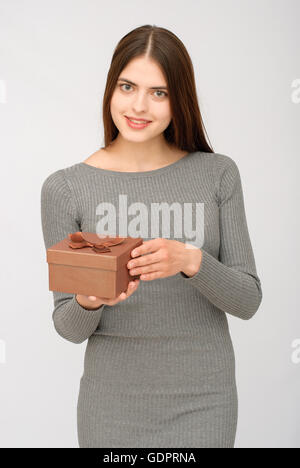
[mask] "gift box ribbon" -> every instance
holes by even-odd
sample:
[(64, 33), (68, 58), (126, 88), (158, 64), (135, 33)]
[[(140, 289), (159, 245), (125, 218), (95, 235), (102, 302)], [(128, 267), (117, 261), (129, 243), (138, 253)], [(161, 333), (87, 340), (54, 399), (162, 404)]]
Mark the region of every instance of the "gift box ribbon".
[(69, 241), (68, 246), (74, 249), (78, 249), (86, 247), (90, 247), (97, 253), (110, 252), (112, 247), (119, 244), (123, 242), (125, 238), (123, 237), (98, 236), (96, 233), (90, 233), (78, 231), (77, 232), (68, 234)]

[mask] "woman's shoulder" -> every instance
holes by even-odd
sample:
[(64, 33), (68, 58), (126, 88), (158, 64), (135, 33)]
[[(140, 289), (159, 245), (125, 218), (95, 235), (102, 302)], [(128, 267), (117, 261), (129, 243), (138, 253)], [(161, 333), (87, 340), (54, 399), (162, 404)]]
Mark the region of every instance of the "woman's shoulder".
[(42, 186), (54, 186), (52, 185), (61, 186), (66, 186), (75, 178), (81, 177), (82, 163), (89, 160), (89, 157), (84, 161), (80, 161), (68, 166), (63, 167), (56, 170), (47, 175), (43, 182)]
[(218, 153), (200, 152), (195, 156), (200, 156), (195, 158), (198, 162), (196, 167), (193, 167), (193, 172), (200, 175), (202, 174), (210, 180), (214, 187), (217, 199), (222, 195), (223, 191), (230, 191), (235, 184), (240, 181), (240, 172), (236, 161), (231, 157), (223, 153)]
[(66, 181), (66, 178), (64, 174), (65, 168), (59, 169), (49, 174), (43, 181), (41, 187), (41, 197), (42, 205), (49, 200), (54, 203), (61, 198), (65, 197), (69, 193), (68, 185)]
[(57, 185), (64, 185), (65, 183), (64, 173), (64, 169), (58, 169), (46, 176), (42, 183), (42, 190), (48, 190), (52, 188), (50, 187), (57, 187)]
[(223, 176), (221, 175), (228, 170), (238, 171), (237, 164), (233, 158), (223, 153), (215, 153), (197, 151), (194, 155), (195, 156), (192, 160), (196, 162), (196, 167), (192, 166), (195, 170), (199, 169), (200, 172), (209, 172), (210, 174), (214, 174), (214, 178), (218, 179)]
[(235, 160), (231, 157), (225, 154), (221, 153), (216, 153), (215, 156), (216, 164), (217, 164), (225, 169), (231, 166), (237, 166), (237, 164)]
[(205, 161), (211, 164), (217, 165), (221, 167), (228, 167), (228, 166), (236, 164), (233, 158), (223, 153), (217, 153), (213, 152), (213, 153), (199, 151), (199, 154), (203, 155)]
[(46, 176), (46, 177), (42, 182), (41, 189), (42, 193), (56, 193), (58, 196), (66, 192), (69, 192), (72, 181), (81, 177), (80, 173), (81, 165), (80, 163), (75, 163), (72, 165), (57, 169)]
[(103, 153), (104, 154), (101, 148), (83, 160), (75, 163), (74, 164), (57, 169), (46, 176), (42, 183), (42, 192), (51, 192), (55, 191), (58, 192), (69, 191), (73, 183), (77, 184), (78, 182), (83, 183), (86, 179), (86, 175), (85, 166), (90, 165), (90, 166), (99, 167), (99, 156), (101, 150), (101, 161), (104, 165)]

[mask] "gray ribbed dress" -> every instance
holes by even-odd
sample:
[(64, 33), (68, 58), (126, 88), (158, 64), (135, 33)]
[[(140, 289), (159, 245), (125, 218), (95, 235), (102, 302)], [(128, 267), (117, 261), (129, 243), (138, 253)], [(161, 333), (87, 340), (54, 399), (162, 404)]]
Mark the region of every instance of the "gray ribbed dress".
[[(196, 151), (165, 167), (145, 172), (121, 172), (97, 168), (81, 162), (56, 171), (48, 176), (42, 185), (41, 196), (41, 216), (45, 247), (49, 247), (75, 231), (97, 232), (97, 223), (117, 219), (116, 231), (108, 223), (102, 232), (109, 234), (125, 235), (118, 223), (128, 226), (128, 235), (146, 240), (163, 237), (193, 244), (190, 231), (184, 229), (184, 203), (191, 208), (190, 219), (197, 224), (197, 204), (204, 206), (204, 235), (202, 263), (197, 273), (190, 278), (181, 272), (170, 277), (140, 282), (138, 289), (128, 298), (113, 306), (104, 305), (96, 310), (88, 310), (80, 306), (73, 294), (53, 292), (54, 301), (53, 322), (59, 335), (76, 344), (88, 339), (84, 360), (84, 371), (81, 378), (77, 409), (77, 423), (79, 446), (89, 448), (139, 447), (148, 448), (233, 448), (236, 434), (238, 402), (235, 374), (235, 358), (227, 320), (227, 313), (247, 321), (257, 312), (262, 299), (262, 292), (247, 226), (240, 173), (234, 160), (226, 155)], [(151, 233), (152, 208), (164, 203), (181, 207), (181, 217), (170, 211), (169, 220), (161, 214), (159, 218), (159, 232)], [(143, 214), (137, 223), (137, 217), (142, 210)], [(137, 235), (132, 235), (133, 224)]]

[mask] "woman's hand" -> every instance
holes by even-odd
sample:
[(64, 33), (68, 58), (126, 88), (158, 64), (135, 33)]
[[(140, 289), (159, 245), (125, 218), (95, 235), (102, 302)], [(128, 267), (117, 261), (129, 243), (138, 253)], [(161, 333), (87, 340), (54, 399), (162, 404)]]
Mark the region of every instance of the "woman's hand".
[[(162, 238), (158, 238), (145, 241), (131, 252), (132, 259), (128, 262), (127, 266), (131, 275), (140, 274), (140, 280), (150, 280), (172, 276), (180, 272), (184, 273), (188, 276), (192, 276), (197, 273), (200, 267), (202, 258), (202, 254), (201, 250), (193, 245), (184, 243), (179, 241)], [(139, 258), (135, 258), (134, 252), (138, 254)]]
[(83, 307), (91, 310), (99, 308), (101, 305), (105, 304), (111, 306), (116, 304), (124, 300), (133, 294), (133, 292), (137, 290), (140, 282), (138, 278), (137, 280), (133, 280), (129, 282), (128, 287), (126, 292), (122, 292), (120, 295), (113, 299), (104, 298), (93, 296), (76, 295), (76, 299), (79, 304)]

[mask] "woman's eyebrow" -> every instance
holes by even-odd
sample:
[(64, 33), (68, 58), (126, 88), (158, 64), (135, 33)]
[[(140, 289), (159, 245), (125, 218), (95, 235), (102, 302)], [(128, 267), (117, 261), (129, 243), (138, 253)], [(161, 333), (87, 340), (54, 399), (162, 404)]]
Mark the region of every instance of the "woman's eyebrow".
[[(117, 80), (120, 81), (124, 81), (132, 85), (137, 86), (136, 84), (129, 80), (125, 78), (121, 78), (121, 77)], [(148, 89), (169, 89), (165, 86), (156, 86), (155, 87), (151, 87)]]

